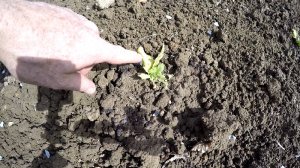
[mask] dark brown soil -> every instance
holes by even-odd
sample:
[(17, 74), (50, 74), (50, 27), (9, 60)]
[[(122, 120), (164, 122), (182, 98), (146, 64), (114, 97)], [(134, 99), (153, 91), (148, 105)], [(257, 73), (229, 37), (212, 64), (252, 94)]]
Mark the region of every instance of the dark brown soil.
[[(23, 84), (23, 87), (11, 77), (5, 77), (2, 81), (0, 97), (0, 122), (4, 120), (4, 128), (0, 128), (0, 155), (4, 157), (0, 163), (0, 167), (109, 167), (266, 167), (300, 167), (300, 110), (300, 68), (299, 61), (300, 49), (293, 44), (290, 35), (292, 28), (300, 29), (300, 0), (257, 0), (251, 1), (241, 0), (223, 1), (211, 0), (199, 1), (185, 0), (151, 1), (143, 4), (127, 0), (117, 0), (115, 4), (108, 9), (100, 10), (94, 6), (94, 0), (76, 1), (55, 0), (50, 2), (61, 6), (65, 6), (85, 16), (97, 24), (101, 31), (100, 36), (115, 44), (121, 45), (129, 49), (137, 49), (141, 44), (149, 54), (157, 54), (162, 44), (166, 44), (166, 56), (163, 60), (167, 67), (166, 72), (174, 75), (169, 84), (169, 90), (162, 87), (154, 89), (150, 82), (139, 79), (136, 74), (143, 69), (138, 65), (126, 65), (122, 66), (98, 65), (90, 75), (98, 85), (97, 95), (92, 97), (76, 92), (59, 91)], [(185, 157), (171, 162), (166, 161), (174, 156)], [(51, 158), (45, 157), (44, 150), (49, 150)], [(15, 122), (8, 128), (7, 122)], [(166, 19), (167, 14), (173, 19)], [(213, 23), (218, 22), (219, 28)]]

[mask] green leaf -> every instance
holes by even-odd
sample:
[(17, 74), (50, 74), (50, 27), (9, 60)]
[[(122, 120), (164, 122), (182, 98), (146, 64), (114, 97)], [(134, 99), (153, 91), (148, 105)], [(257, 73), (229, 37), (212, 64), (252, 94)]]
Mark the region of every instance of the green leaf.
[(158, 64), (158, 66), (157, 67), (159, 72), (163, 72), (165, 68), (164, 64)]
[(297, 46), (300, 47), (300, 40), (299, 40), (297, 41), (296, 42)]
[(139, 47), (137, 51), (142, 57), (142, 65), (145, 71), (148, 73), (152, 66), (154, 61), (153, 57), (149, 56), (150, 55), (147, 55), (142, 47)]
[(164, 55), (164, 52), (165, 48), (164, 43), (160, 52), (154, 61), (153, 65), (154, 67), (157, 66)]
[(139, 77), (144, 80), (147, 79), (149, 79), (151, 77), (147, 74), (142, 73), (137, 75), (139, 76)]

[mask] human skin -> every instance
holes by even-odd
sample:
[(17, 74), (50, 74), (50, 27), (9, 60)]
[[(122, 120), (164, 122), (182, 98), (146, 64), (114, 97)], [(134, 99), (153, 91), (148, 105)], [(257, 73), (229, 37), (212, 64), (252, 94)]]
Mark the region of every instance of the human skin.
[(133, 51), (127, 50), (122, 47), (111, 44), (99, 37), (99, 32), (96, 25), (82, 16), (75, 13), (69, 9), (56, 6), (40, 2), (32, 2), (21, 0), (8, 1), (6, 0), (0, 0), (0, 60), (7, 68), (11, 74), (21, 81), (32, 84), (57, 89), (74, 90), (84, 92), (88, 94), (94, 94), (96, 90), (95, 84), (90, 80), (86, 76), (93, 66), (99, 63), (121, 64), (141, 62), (141, 56)]

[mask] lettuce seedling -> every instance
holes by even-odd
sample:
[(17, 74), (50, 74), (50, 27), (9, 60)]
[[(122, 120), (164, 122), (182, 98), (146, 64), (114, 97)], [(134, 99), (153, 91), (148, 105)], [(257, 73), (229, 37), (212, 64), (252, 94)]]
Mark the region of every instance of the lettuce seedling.
[(164, 54), (165, 46), (163, 45), (161, 50), (157, 57), (155, 59), (151, 56), (146, 54), (143, 48), (144, 47), (139, 47), (137, 51), (142, 57), (142, 66), (146, 73), (142, 73), (138, 74), (139, 77), (144, 80), (148, 79), (153, 83), (154, 87), (156, 87), (156, 83), (163, 83), (166, 87), (168, 84), (168, 82), (166, 77), (164, 73), (165, 66), (162, 62), (161, 64), (160, 61), (162, 58)]
[(294, 28), (292, 31), (292, 36), (295, 41), (296, 44), (299, 48), (300, 46), (300, 37), (298, 33)]

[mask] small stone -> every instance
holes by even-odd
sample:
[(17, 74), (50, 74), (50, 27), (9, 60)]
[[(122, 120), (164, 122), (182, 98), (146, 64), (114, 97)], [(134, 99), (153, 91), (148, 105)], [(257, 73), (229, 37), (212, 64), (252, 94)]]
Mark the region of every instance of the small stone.
[(51, 156), (49, 151), (48, 150), (44, 150), (44, 154), (43, 152), (44, 156), (45, 157), (49, 159), (50, 157)]
[(4, 122), (2, 122), (4, 121), (0, 122), (0, 128), (3, 128), (4, 126)]
[(212, 36), (213, 32), (210, 30), (208, 30), (207, 33), (209, 36)]
[(229, 135), (228, 137), (229, 141), (234, 141), (232, 142), (236, 141), (236, 137), (233, 135)]
[(3, 158), (4, 157), (0, 156), (0, 161), (4, 160), (3, 159)]
[(171, 16), (167, 15), (166, 14), (166, 18), (169, 20), (173, 19), (172, 18)]
[(101, 9), (109, 8), (113, 3), (114, 5), (115, 1), (115, 0), (96, 0), (97, 3), (95, 4)]
[(161, 113), (158, 111), (154, 111), (152, 114), (153, 117), (155, 117), (159, 115)]
[(98, 111), (94, 110), (91, 111), (86, 113), (87, 118), (91, 121), (92, 121), (92, 122), (96, 120), (100, 117), (100, 113)]
[(213, 26), (219, 27), (219, 23), (217, 22), (212, 23), (215, 25)]
[(8, 122), (8, 127), (12, 126), (14, 123), (15, 122)]
[(136, 0), (140, 3), (146, 3), (148, 1), (146, 0)]

